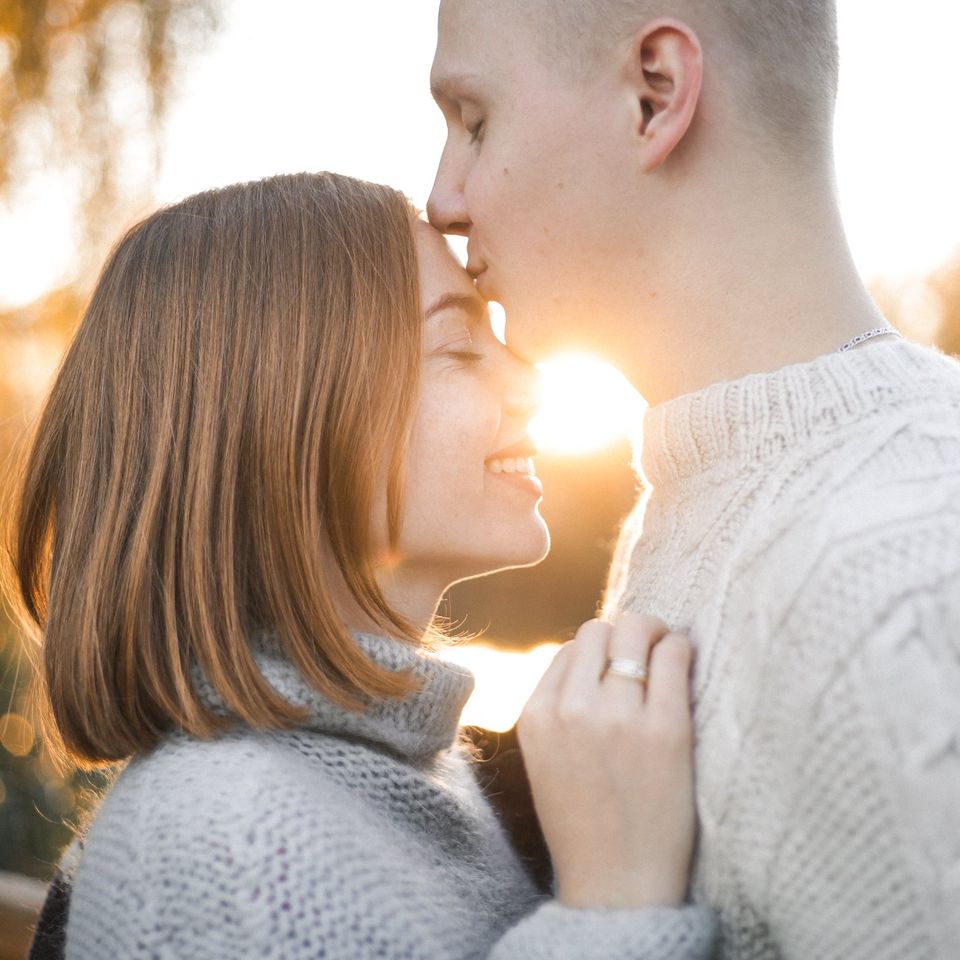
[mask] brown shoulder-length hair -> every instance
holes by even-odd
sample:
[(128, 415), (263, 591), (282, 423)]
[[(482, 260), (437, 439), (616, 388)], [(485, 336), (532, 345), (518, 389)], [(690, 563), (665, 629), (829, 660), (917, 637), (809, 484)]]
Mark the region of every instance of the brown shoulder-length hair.
[(403, 459), (418, 388), (421, 325), (412, 206), (391, 188), (330, 174), (298, 174), (211, 190), (162, 209), (133, 227), (117, 244), (102, 272), (31, 437), (11, 512), (9, 585), (23, 623), (40, 642), (41, 719), (62, 755), (88, 767), (150, 749), (171, 728), (210, 738), (232, 722), (202, 704), (190, 676), (196, 663), (234, 716), (261, 729), (295, 725), (304, 715), (265, 682), (250, 651), (251, 632), (269, 627), (309, 684), (345, 706), (360, 708), (372, 698), (405, 696), (417, 685), (411, 675), (383, 670), (360, 653), (341, 615), (346, 595), (372, 620), (415, 642), (415, 630), (389, 607), (374, 581), (371, 524), (387, 473), (387, 535), (394, 546), (400, 530)]

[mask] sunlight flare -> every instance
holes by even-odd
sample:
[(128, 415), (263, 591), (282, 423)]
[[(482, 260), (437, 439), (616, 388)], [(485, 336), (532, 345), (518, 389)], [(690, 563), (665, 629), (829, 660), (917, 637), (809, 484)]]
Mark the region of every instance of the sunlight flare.
[(543, 376), (541, 404), (530, 425), (530, 431), (537, 446), (544, 453), (565, 455), (597, 452), (639, 431), (644, 402), (619, 371), (609, 364), (585, 354), (573, 353), (537, 364)]
[(471, 642), (444, 650), (443, 658), (468, 668), (476, 677), (476, 687), (463, 712), (461, 722), (466, 725), (474, 725), (498, 732), (506, 732), (514, 726), (524, 705), (562, 644), (546, 641), (527, 651), (506, 651), (480, 642)]

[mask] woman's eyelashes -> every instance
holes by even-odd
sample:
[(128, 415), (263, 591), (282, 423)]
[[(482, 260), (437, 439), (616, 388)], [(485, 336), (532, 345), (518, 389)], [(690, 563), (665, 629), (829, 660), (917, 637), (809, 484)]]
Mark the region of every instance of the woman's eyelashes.
[(457, 348), (445, 351), (446, 356), (452, 358), (465, 365), (475, 365), (484, 359), (484, 354), (478, 350), (463, 348)]
[(469, 144), (474, 145), (480, 142), (484, 128), (484, 122), (482, 120), (470, 126), (465, 127), (469, 136)]
[(436, 358), (455, 361), (461, 365), (473, 365), (484, 359), (485, 354), (481, 348), (481, 344), (470, 334), (463, 330), (459, 334), (442, 340), (429, 351)]

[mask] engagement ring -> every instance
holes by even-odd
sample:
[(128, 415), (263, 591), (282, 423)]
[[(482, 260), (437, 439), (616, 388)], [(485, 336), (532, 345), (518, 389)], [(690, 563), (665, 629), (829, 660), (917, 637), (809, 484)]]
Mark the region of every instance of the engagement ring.
[(647, 683), (648, 671), (645, 665), (641, 662), (637, 660), (626, 658), (609, 658), (607, 661), (605, 674), (613, 674), (640, 681), (643, 685)]

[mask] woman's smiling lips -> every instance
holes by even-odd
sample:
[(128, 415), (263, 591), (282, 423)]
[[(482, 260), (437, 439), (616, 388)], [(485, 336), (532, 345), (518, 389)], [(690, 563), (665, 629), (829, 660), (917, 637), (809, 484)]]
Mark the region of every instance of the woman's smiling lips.
[(527, 437), (519, 442), (503, 448), (484, 461), (485, 470), (497, 478), (522, 488), (538, 496), (543, 496), (543, 486), (536, 475), (533, 457), (536, 453), (536, 448)]
[(488, 465), (486, 472), (494, 477), (498, 481), (520, 488), (539, 497), (543, 497), (543, 487), (539, 478), (533, 473), (512, 472), (491, 470)]

